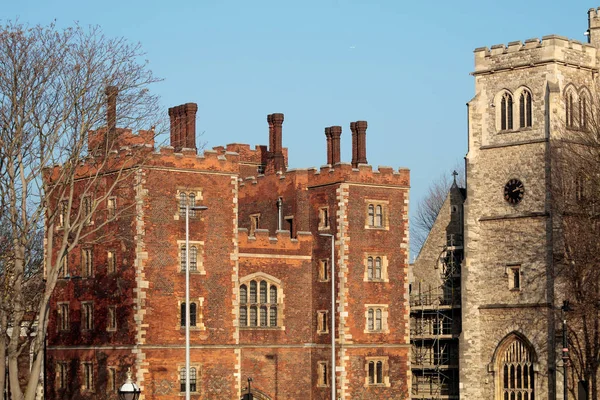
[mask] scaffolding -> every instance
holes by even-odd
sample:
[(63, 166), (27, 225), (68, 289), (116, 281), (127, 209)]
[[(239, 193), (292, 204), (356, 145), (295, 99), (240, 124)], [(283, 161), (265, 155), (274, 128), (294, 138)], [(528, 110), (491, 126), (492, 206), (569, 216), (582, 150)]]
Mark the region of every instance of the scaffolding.
[(441, 251), (436, 267), (440, 273), (440, 285), (423, 288), (420, 281), (415, 294), (411, 293), (410, 301), (411, 311), (411, 365), (413, 380), (412, 385), (411, 398), (427, 400), (458, 399), (458, 338), (461, 329), (460, 318), (460, 266), (463, 254), (462, 236), (449, 233), (446, 244)]

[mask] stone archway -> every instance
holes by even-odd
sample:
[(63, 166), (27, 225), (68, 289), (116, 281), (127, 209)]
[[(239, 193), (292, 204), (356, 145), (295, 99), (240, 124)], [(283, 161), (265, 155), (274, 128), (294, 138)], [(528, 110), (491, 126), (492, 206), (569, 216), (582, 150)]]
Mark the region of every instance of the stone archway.
[(513, 332), (505, 337), (500, 343), (496, 349), (493, 362), (496, 373), (495, 383), (497, 400), (533, 400), (535, 397), (536, 375), (536, 355), (532, 346), (524, 336), (516, 332)]

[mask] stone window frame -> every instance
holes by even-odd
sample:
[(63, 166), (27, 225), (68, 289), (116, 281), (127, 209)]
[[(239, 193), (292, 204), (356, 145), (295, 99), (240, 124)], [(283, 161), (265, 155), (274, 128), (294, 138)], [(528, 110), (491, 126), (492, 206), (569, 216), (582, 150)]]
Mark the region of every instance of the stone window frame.
[(107, 392), (110, 393), (117, 393), (118, 387), (119, 389), (118, 374), (118, 370), (116, 366), (107, 366)]
[(94, 363), (91, 361), (82, 361), (81, 364), (82, 369), (82, 373), (81, 377), (82, 379), (81, 386), (82, 392), (91, 393), (95, 393), (94, 382)]
[(88, 246), (81, 248), (81, 276), (84, 278), (94, 278), (94, 256), (93, 247)]
[[(200, 297), (196, 298), (190, 298), (190, 304), (195, 304), (196, 308), (196, 325), (190, 325), (190, 331), (205, 331), (206, 327), (204, 323), (203, 308), (204, 310), (204, 297)], [(185, 330), (185, 320), (183, 319), (182, 310), (182, 306), (185, 302), (185, 298), (181, 298), (178, 300), (177, 311), (177, 319), (178, 323), (176, 329), (182, 331), (180, 330)], [(190, 309), (190, 319), (192, 319), (191, 316), (191, 306)], [(182, 321), (184, 324), (181, 324)]]
[[(81, 331), (92, 331), (94, 328), (94, 305), (93, 301), (81, 301), (80, 322), (80, 327)], [(85, 320), (85, 325), (84, 323)]]
[(68, 361), (64, 360), (57, 360), (55, 364), (56, 366), (55, 370), (56, 380), (56, 389), (61, 390), (66, 389), (69, 384), (69, 365)]
[(326, 259), (322, 259), (318, 260), (318, 281), (321, 282), (330, 282), (331, 276), (331, 272), (330, 259), (328, 258), (324, 258)]
[(71, 275), (69, 275), (69, 270), (68, 253), (69, 252), (65, 251), (62, 257), (61, 257), (57, 260), (58, 270), (58, 278), (67, 278)]
[(69, 217), (68, 213), (69, 209), (69, 200), (64, 198), (57, 202), (57, 208), (56, 212), (58, 213), (57, 219), (58, 219), (56, 226), (56, 230), (60, 230), (64, 229), (66, 221)]
[(249, 215), (250, 223), (249, 236), (255, 236), (255, 231), (260, 228), (260, 221), (261, 213), (255, 213)]
[[(385, 334), (389, 333), (389, 326), (388, 322), (389, 316), (389, 305), (385, 304), (365, 304), (365, 326), (364, 333), (375, 334)], [(378, 311), (380, 312), (381, 318), (381, 329), (377, 328)], [(373, 329), (370, 330), (371, 320), (372, 320)]]
[(522, 282), (522, 271), (521, 264), (506, 264), (506, 273), (508, 280), (508, 287), (510, 291), (521, 291), (523, 287)]
[(106, 330), (109, 332), (113, 332), (117, 331), (118, 324), (117, 323), (118, 319), (117, 306), (115, 305), (109, 305), (107, 308), (107, 326)]
[(70, 306), (69, 302), (65, 301), (60, 301), (62, 302), (57, 302), (57, 331), (61, 332), (70, 331)]
[[(365, 359), (365, 380), (364, 387), (391, 387), (389, 376), (389, 356), (366, 356)], [(379, 382), (378, 375), (378, 365), (381, 365), (381, 382)]]
[(330, 230), (331, 228), (331, 216), (329, 212), (329, 206), (322, 206), (324, 207), (319, 207), (319, 219), (318, 230), (321, 231), (326, 230)]
[(317, 387), (330, 387), (330, 369), (328, 361), (317, 361)]
[[(363, 257), (364, 273), (363, 282), (389, 282), (389, 278), (388, 271), (389, 261), (386, 255), (382, 253), (376, 252), (365, 252)], [(375, 278), (375, 271), (376, 261), (379, 257), (381, 261), (381, 278)], [(373, 261), (373, 277), (369, 277), (369, 261), (370, 257)]]
[(86, 194), (81, 198), (82, 213), (82, 217), (84, 220), (84, 225), (94, 225), (94, 221), (92, 217), (92, 213), (94, 205), (94, 197), (90, 194)]
[[(240, 279), (238, 285), (238, 316), (237, 321), (239, 329), (244, 330), (285, 330), (284, 322), (284, 294), (282, 281), (271, 275), (262, 272), (258, 272), (246, 276)], [(266, 302), (262, 302), (261, 289), (261, 282), (265, 281), (267, 286), (266, 293), (267, 295)], [(251, 285), (252, 281), (256, 282), (256, 302), (252, 302)], [(266, 325), (261, 325), (261, 309), (266, 308)], [(272, 302), (272, 287), (275, 287), (277, 291), (277, 297), (276, 302)], [(242, 286), (246, 287), (246, 303), (242, 303)], [(276, 314), (276, 325), (272, 325), (272, 310), (274, 307)], [(255, 311), (256, 325), (253, 325), (251, 320), (253, 308)], [(244, 324), (242, 320), (243, 308), (245, 312), (246, 319)]]
[[(185, 194), (187, 200), (192, 194), (195, 202), (191, 205), (196, 205), (203, 200), (203, 189), (199, 187), (186, 187), (178, 186), (176, 189), (175, 197), (177, 208), (173, 218), (175, 220), (181, 220), (185, 221), (185, 207), (182, 207), (182, 201), (181, 194)], [(194, 210), (190, 210), (190, 220), (199, 218), (201, 212)]]
[[(201, 369), (199, 363), (190, 363), (190, 393), (199, 394), (200, 385), (201, 381)], [(179, 362), (177, 365), (178, 378), (177, 378), (179, 389), (179, 396), (185, 396), (185, 380), (181, 378), (185, 377), (185, 364)], [(192, 390), (192, 369), (195, 369), (195, 377), (194, 381), (195, 385), (195, 390)]]
[[(365, 229), (376, 230), (389, 230), (389, 200), (373, 199), (365, 199)], [(381, 210), (381, 224), (378, 223), (377, 211), (379, 207)]]
[(107, 220), (113, 220), (116, 218), (118, 205), (116, 196), (109, 196), (106, 201), (107, 201), (106, 205), (107, 215)]
[(329, 310), (318, 310), (316, 315), (317, 319), (316, 321), (317, 325), (317, 334), (321, 335), (330, 333), (329, 332), (329, 326), (330, 322), (329, 317)]
[[(492, 362), (487, 365), (488, 372), (494, 375), (496, 398), (503, 399), (506, 392), (524, 393), (528, 392), (530, 398), (536, 395), (535, 387), (537, 386), (539, 367), (535, 350), (527, 338), (519, 332), (513, 331), (504, 337), (499, 343), (494, 351)], [(521, 380), (521, 387), (507, 388), (505, 378), (507, 372), (516, 366), (521, 367), (522, 379), (525, 374), (530, 378)], [(515, 368), (513, 373), (517, 373), (518, 368)]]
[[(204, 241), (195, 241), (189, 240), (190, 248), (196, 247), (197, 251), (196, 257), (197, 257), (195, 270), (190, 270), (190, 275), (206, 275), (206, 272), (204, 268)], [(183, 249), (187, 241), (184, 240), (177, 240), (177, 258), (178, 272), (185, 275), (185, 269), (183, 269), (183, 262), (185, 261), (182, 257)], [(190, 264), (191, 262), (191, 256), (190, 258)]]
[(107, 272), (108, 274), (112, 274), (117, 272), (117, 255), (116, 250), (112, 249), (108, 249), (110, 250), (107, 250)]

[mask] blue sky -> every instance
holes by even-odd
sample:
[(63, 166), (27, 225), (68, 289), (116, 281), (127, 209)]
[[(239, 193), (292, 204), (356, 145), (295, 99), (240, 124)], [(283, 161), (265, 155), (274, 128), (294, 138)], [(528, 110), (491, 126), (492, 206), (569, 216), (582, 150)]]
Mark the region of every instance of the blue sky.
[(231, 143), (268, 144), (266, 114), (284, 112), (283, 145), (289, 148), (290, 168), (318, 167), (326, 163), (324, 126), (342, 125), (342, 162), (351, 160), (350, 121), (368, 120), (367, 157), (370, 164), (411, 168), (411, 215), (432, 180), (445, 173), (450, 174), (457, 162), (461, 162), (467, 149), (466, 103), (474, 96), (474, 82), (471, 76), (474, 48), (547, 35), (553, 33), (584, 41), (587, 27), (587, 9), (600, 5), (585, 1), (506, 0), (499, 2), (466, 0), (454, 2), (443, 1), (415, 2), (374, 0), (352, 1), (332, 0), (274, 1), (180, 0), (175, 2), (147, 0), (96, 1), (22, 0), (2, 3), (2, 19), (31, 24), (46, 24), (56, 19), (59, 26), (98, 24), (108, 36), (121, 36), (142, 44), (154, 73), (165, 80), (153, 88), (161, 97), (165, 108), (194, 101), (199, 105), (197, 127), (208, 147)]

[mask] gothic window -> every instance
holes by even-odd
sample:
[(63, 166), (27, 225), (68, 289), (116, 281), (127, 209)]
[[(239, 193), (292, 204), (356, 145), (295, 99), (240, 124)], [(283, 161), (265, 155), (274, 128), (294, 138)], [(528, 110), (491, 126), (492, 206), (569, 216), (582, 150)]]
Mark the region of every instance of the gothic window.
[(116, 253), (114, 250), (111, 250), (107, 251), (107, 272), (110, 273), (115, 273), (116, 271)]
[[(198, 260), (198, 250), (197, 246), (193, 245), (190, 248), (189, 260), (190, 264), (190, 272), (197, 272), (198, 270), (197, 266)], [(181, 271), (185, 273), (186, 267), (186, 249), (185, 245), (181, 246), (180, 261)]]
[(329, 260), (327, 259), (321, 259), (323, 260), (319, 260), (319, 273), (318, 277), (320, 282), (325, 282), (329, 281)]
[(182, 192), (179, 195), (179, 211), (181, 216), (185, 217), (187, 202), (187, 194)]
[(576, 98), (572, 90), (568, 90), (565, 96), (565, 100), (566, 122), (566, 126), (569, 128), (575, 128), (576, 126), (577, 118), (575, 112), (575, 104)]
[(117, 368), (115, 367), (108, 367), (107, 369), (108, 377), (107, 388), (110, 393), (114, 393), (117, 392), (118, 383), (117, 380)]
[(59, 389), (63, 389), (67, 388), (68, 380), (68, 366), (67, 362), (63, 361), (59, 361), (56, 365), (57, 388)]
[(58, 275), (59, 278), (63, 278), (68, 277), (69, 274), (68, 269), (68, 254), (69, 253), (65, 252), (58, 262), (59, 266)]
[(189, 212), (189, 217), (191, 218), (196, 216), (196, 211), (192, 208), (196, 206), (197, 191), (191, 192), (180, 191), (178, 196), (179, 206), (179, 214), (181, 218), (185, 218), (186, 214), (186, 210), (188, 203), (190, 207)]
[(519, 98), (519, 124), (520, 128), (531, 127), (532, 125), (532, 99), (531, 94), (528, 90), (524, 90), (521, 94)]
[(195, 217), (195, 212), (196, 212), (193, 208), (196, 204), (196, 197), (195, 193), (191, 193), (188, 195), (189, 207), (190, 205), (189, 216), (191, 217)]
[[(197, 321), (197, 306), (195, 302), (190, 302), (190, 327), (196, 327)], [(185, 327), (186, 325), (186, 304), (184, 301), (180, 306), (180, 317), (181, 327)]]
[(93, 392), (94, 388), (94, 383), (93, 364), (90, 362), (83, 362), (82, 365), (83, 372), (82, 377), (83, 381), (82, 384), (82, 388), (84, 391)]
[(513, 130), (513, 99), (511, 93), (505, 92), (501, 99), (501, 108), (500, 117), (501, 121), (500, 126), (501, 124), (501, 130)]
[(497, 357), (498, 378), (497, 382), (500, 396), (500, 400), (534, 400), (535, 390), (535, 378), (533, 352), (527, 344), (517, 336), (513, 334), (508, 338), (504, 342), (499, 348), (499, 353)]
[(317, 311), (317, 333), (321, 333), (320, 334), (329, 332), (328, 331), (328, 312), (323, 310), (324, 311)]
[(319, 229), (323, 230), (325, 229), (329, 229), (330, 225), (329, 220), (329, 207), (321, 207), (319, 210)]
[(367, 200), (366, 221), (365, 228), (374, 228), (378, 229), (383, 228), (387, 228), (387, 218), (386, 214), (387, 210), (387, 201)]
[(92, 210), (92, 200), (91, 196), (87, 195), (88, 196), (84, 196), (82, 200), (83, 212), (84, 223), (89, 225), (91, 216)]
[(110, 331), (116, 331), (117, 329), (117, 311), (116, 306), (110, 306), (108, 307), (108, 311), (107, 320), (108, 318), (107, 325), (107, 330)]
[[(195, 392), (197, 391), (197, 387), (196, 383), (197, 379), (197, 375), (196, 368), (194, 367), (190, 367), (189, 376), (190, 383), (189, 381), (190, 392)], [(187, 368), (183, 367), (180, 370), (180, 391), (185, 393), (186, 389), (186, 369)]]
[(589, 116), (590, 114), (589, 109), (590, 105), (589, 100), (589, 96), (586, 89), (583, 89), (580, 93), (578, 102), (579, 120), (579, 128), (584, 131), (589, 131)]
[(387, 331), (387, 305), (366, 305), (366, 333), (381, 333)]
[(93, 330), (93, 302), (82, 302), (81, 305), (81, 330)]
[(317, 365), (318, 371), (318, 383), (317, 381), (318, 386), (329, 386), (328, 371), (328, 367), (327, 362), (323, 361), (319, 361)]
[(69, 304), (67, 303), (59, 303), (58, 306), (58, 329), (61, 331), (68, 331), (69, 329)]
[(366, 264), (365, 281), (387, 281), (387, 260), (385, 256), (375, 255), (368, 255), (366, 258)]
[(81, 255), (81, 273), (83, 277), (93, 277), (93, 253), (91, 248), (83, 248)]
[(116, 197), (109, 197), (107, 200), (107, 213), (109, 218), (113, 218), (116, 216), (116, 212), (117, 206)]
[(240, 301), (239, 312), (239, 327), (251, 327), (268, 328), (280, 326), (279, 315), (278, 309), (282, 306), (279, 302), (280, 295), (279, 291), (281, 290), (275, 282), (269, 282), (268, 278), (257, 277), (245, 280), (239, 287), (239, 297)]
[(369, 386), (389, 386), (388, 365), (388, 357), (367, 357), (366, 362), (366, 384)]

